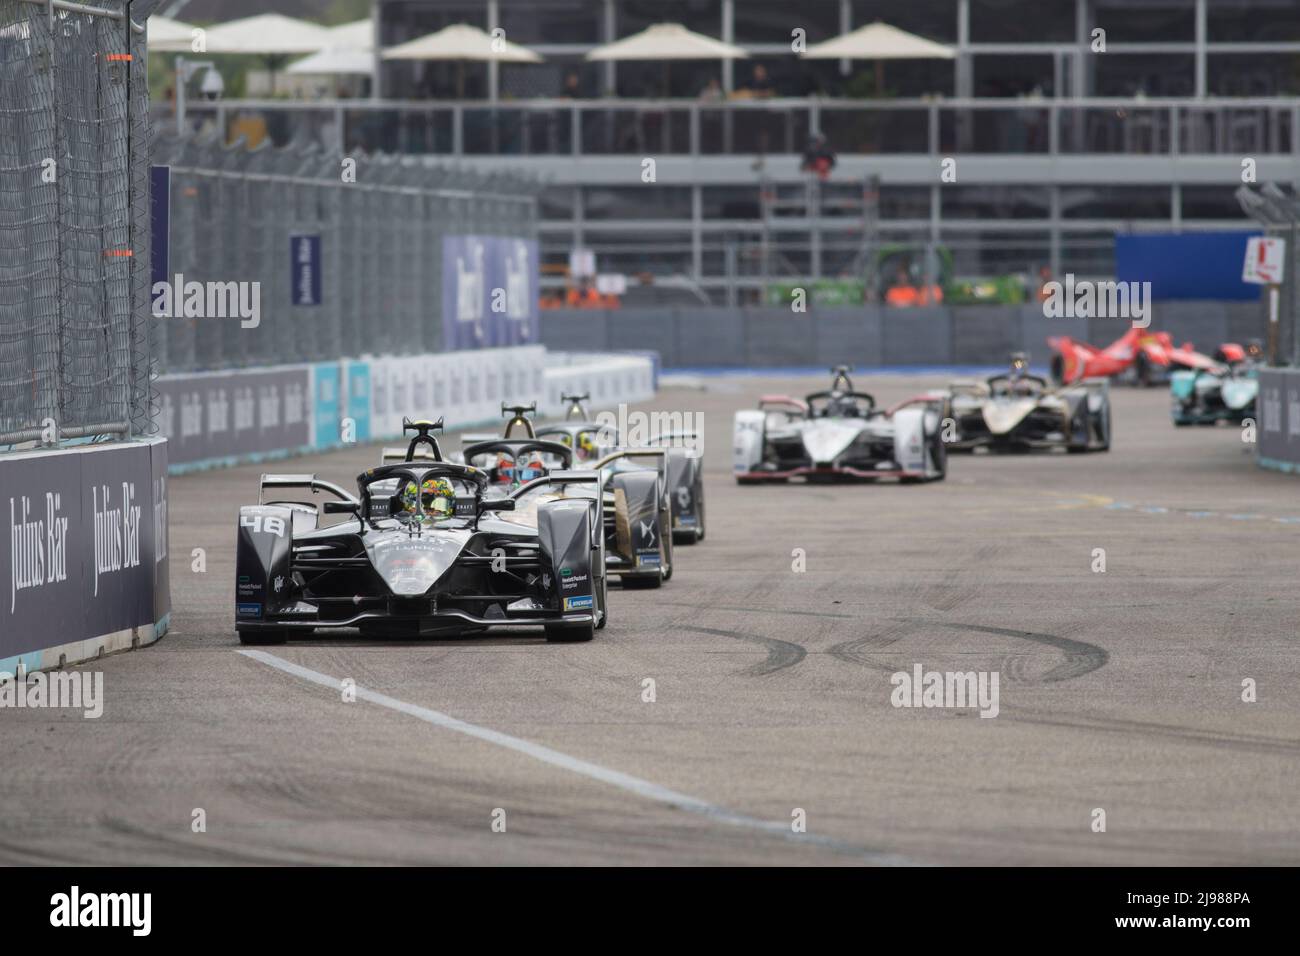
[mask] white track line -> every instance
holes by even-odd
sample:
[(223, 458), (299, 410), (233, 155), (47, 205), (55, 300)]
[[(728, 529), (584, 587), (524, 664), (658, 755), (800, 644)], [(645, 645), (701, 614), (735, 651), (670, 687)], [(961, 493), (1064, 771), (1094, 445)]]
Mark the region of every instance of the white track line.
[[(708, 802), (624, 773), (573, 757), (545, 746), (458, 719), (449, 715), (357, 686), (355, 690), (357, 698), (399, 712), (426, 722), (518, 752), (537, 760), (619, 788), (644, 798), (702, 815), (717, 822), (747, 828), (861, 857), (876, 865), (910, 865), (912, 861), (896, 855), (813, 834), (793, 832), (789, 824), (762, 820), (733, 812)], [(240, 654), (296, 677), (336, 691), (342, 687), (340, 680), (259, 650), (239, 650)]]

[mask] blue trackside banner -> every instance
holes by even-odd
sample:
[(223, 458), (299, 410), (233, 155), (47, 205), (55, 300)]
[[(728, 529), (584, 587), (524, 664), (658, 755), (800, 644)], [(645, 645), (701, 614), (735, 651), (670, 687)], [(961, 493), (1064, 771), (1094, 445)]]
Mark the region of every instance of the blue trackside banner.
[(443, 238), (443, 344), (445, 352), (537, 343), (540, 335), (538, 246), (536, 240), (474, 235), (452, 236)]
[(1152, 300), (1258, 300), (1261, 287), (1241, 281), (1247, 241), (1259, 231), (1217, 231), (1170, 234), (1147, 234), (1115, 235), (1116, 278), (1123, 282), (1151, 282)]
[(297, 306), (319, 306), (322, 300), (321, 251), (321, 235), (298, 234), (290, 237), (291, 249), (291, 304)]
[(159, 283), (166, 283), (170, 281), (169, 268), (171, 166), (153, 165), (150, 169), (151, 247), (150, 252), (151, 290)]

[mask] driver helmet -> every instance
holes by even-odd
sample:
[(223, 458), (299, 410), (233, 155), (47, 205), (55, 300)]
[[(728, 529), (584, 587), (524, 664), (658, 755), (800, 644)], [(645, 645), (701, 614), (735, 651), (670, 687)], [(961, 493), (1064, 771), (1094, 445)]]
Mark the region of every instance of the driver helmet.
[(496, 470), (496, 478), (499, 483), (508, 483), (513, 482), (515, 475), (515, 462), (512, 456), (505, 453), (499, 453)]
[(437, 521), (455, 516), (456, 493), (450, 481), (442, 477), (425, 478), (420, 490), (420, 502), (424, 515)]
[(413, 516), (418, 515), (420, 508), (420, 498), (419, 487), (414, 480), (406, 482), (400, 493), (400, 501), (402, 510), (405, 514)]
[(595, 457), (597, 453), (597, 446), (591, 431), (582, 431), (577, 437), (576, 457), (580, 460), (585, 461)]
[(1011, 356), (1010, 378), (1014, 381), (1017, 381), (1025, 376), (1028, 372), (1028, 357), (1026, 353), (1022, 352), (1013, 352)]
[(543, 475), (545, 471), (545, 467), (540, 455), (535, 453), (530, 459), (516, 466), (516, 471), (518, 478), (521, 483), (530, 481)]

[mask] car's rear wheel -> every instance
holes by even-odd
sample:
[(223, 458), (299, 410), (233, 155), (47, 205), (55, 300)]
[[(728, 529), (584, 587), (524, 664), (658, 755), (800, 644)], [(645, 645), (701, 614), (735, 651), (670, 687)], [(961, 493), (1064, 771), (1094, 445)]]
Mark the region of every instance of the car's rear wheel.
[(608, 622), (608, 576), (602, 574), (597, 592), (597, 598), (599, 614), (599, 620), (596, 626), (597, 630), (604, 629)]
[(671, 512), (666, 509), (660, 512), (660, 524), (661, 558), (663, 570), (662, 576), (664, 581), (670, 580), (673, 573), (673, 534), (671, 528)]
[(289, 635), (288, 630), (241, 630), (237, 633), (241, 644), (249, 646), (266, 646), (283, 644), (287, 642)]

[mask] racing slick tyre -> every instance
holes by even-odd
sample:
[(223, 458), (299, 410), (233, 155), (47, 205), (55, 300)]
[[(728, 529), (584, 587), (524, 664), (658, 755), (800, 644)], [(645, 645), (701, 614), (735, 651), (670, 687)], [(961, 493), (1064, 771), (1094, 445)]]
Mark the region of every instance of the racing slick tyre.
[(596, 601), (600, 614), (599, 621), (596, 625), (597, 630), (604, 629), (608, 622), (609, 611), (608, 598), (608, 584), (609, 576), (606, 567), (606, 549), (603, 535), (593, 566), (603, 570), (599, 577), (599, 583), (596, 589)]
[[(673, 572), (673, 549), (674, 541), (671, 529), (671, 518), (670, 511), (665, 510), (661, 512), (660, 526), (661, 530), (661, 548), (663, 572), (662, 578), (665, 582), (671, 579)], [(663, 533), (666, 528), (668, 533)]]
[(570, 643), (591, 641), (594, 636), (595, 625), (590, 622), (580, 624), (558, 623), (545, 625), (545, 635), (547, 643)]
[(941, 428), (930, 437), (931, 455), (937, 473), (928, 480), (935, 481), (946, 479), (947, 463), (947, 443), (943, 440), (942, 427), (942, 417), (941, 419)]
[(703, 491), (703, 486), (701, 483), (697, 501), (697, 522), (696, 535), (695, 539), (697, 543), (704, 540), (706, 531), (705, 522), (705, 507)]
[(1150, 361), (1145, 353), (1139, 352), (1136, 357), (1133, 364), (1137, 383), (1140, 387), (1149, 387), (1153, 384), (1152, 379), (1152, 370)]
[(1050, 364), (1050, 377), (1053, 384), (1058, 387), (1064, 385), (1064, 356), (1058, 352), (1053, 355)]
[(662, 573), (658, 575), (632, 576), (623, 575), (622, 580), (622, 585), (624, 589), (652, 589), (660, 587), (664, 581)]
[(1110, 448), (1112, 429), (1112, 420), (1110, 403), (1108, 398), (1098, 416), (1099, 436), (1099, 443), (1094, 450), (1108, 452)]
[(248, 646), (265, 646), (283, 644), (287, 642), (289, 635), (287, 630), (239, 630), (238, 635), (241, 644)]

